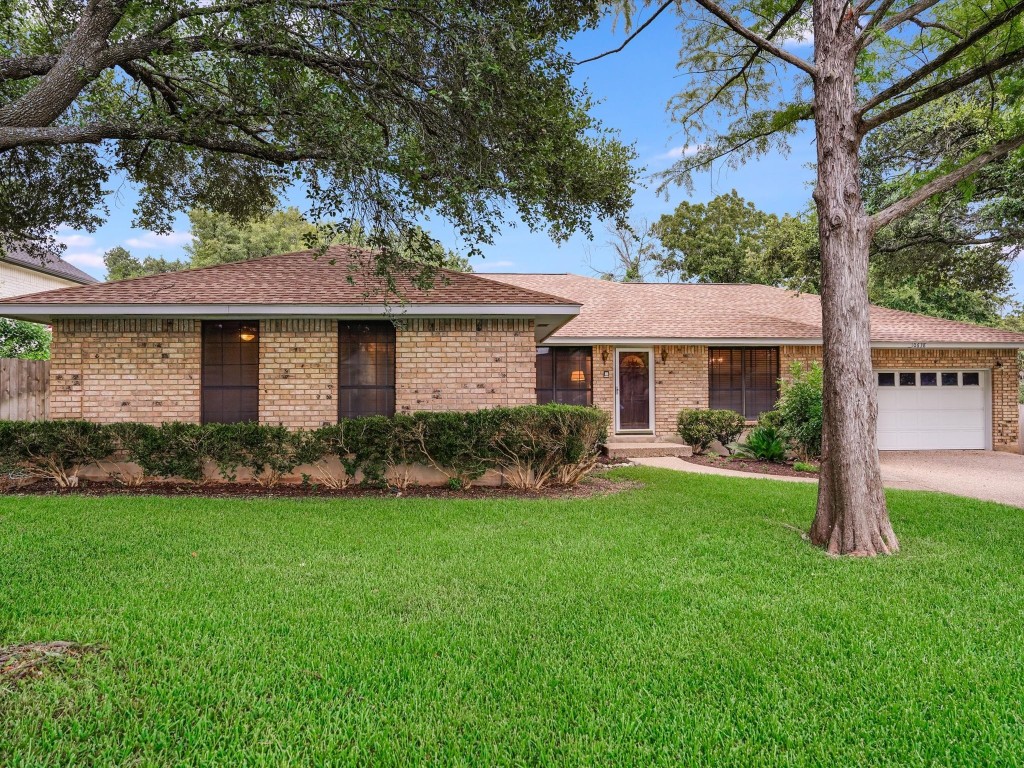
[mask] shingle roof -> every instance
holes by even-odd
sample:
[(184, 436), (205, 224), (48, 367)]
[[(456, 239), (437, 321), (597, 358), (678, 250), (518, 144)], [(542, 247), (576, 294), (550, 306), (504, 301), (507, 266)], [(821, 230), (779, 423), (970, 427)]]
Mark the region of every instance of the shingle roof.
[[(317, 259), (314, 251), (303, 251), (198, 269), (44, 292), (3, 300), (0, 304), (69, 306), (124, 305), (368, 305), (400, 302), (393, 293), (388, 295), (384, 281), (373, 276), (370, 252), (345, 246), (333, 246)], [(419, 305), (540, 305), (555, 307), (572, 306), (573, 302), (541, 292), (485, 279), (473, 274), (442, 270), (429, 290), (418, 289), (410, 275), (398, 275), (396, 287), (404, 303)]]
[[(821, 309), (820, 296), (762, 285), (728, 284), (619, 283), (569, 274), (488, 274), (488, 278), (511, 285), (553, 293), (581, 303), (581, 313), (549, 337), (552, 342), (561, 339), (767, 339), (821, 342)], [(870, 311), (873, 343), (939, 343), (1024, 345), (1024, 334), (968, 324), (873, 306)]]
[(55, 253), (51, 253), (44, 256), (28, 252), (19, 246), (9, 246), (5, 254), (0, 255), (0, 260), (9, 262), (30, 269), (52, 275), (82, 284), (94, 284), (100, 281), (61, 258)]

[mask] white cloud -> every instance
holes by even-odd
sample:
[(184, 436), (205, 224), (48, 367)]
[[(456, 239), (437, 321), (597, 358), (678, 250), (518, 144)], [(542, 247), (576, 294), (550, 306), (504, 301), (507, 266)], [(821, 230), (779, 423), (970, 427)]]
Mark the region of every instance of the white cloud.
[(783, 38), (779, 41), (782, 46), (796, 48), (808, 46), (814, 44), (814, 36), (813, 29), (808, 28), (788, 37)]
[(516, 262), (508, 260), (500, 260), (496, 261), (482, 260), (472, 264), (475, 271), (483, 273), (488, 272), (496, 272), (516, 266)]
[(695, 155), (705, 147), (697, 145), (695, 146), (680, 146), (672, 148), (666, 152), (653, 158), (656, 160), (677, 160), (685, 157), (689, 157)]
[(95, 238), (91, 236), (70, 232), (63, 232), (58, 234), (57, 240), (69, 248), (83, 248), (91, 246), (95, 243)]
[(62, 258), (66, 261), (76, 266), (86, 268), (104, 268), (103, 258), (104, 254), (103, 250), (98, 248), (90, 250), (75, 250), (69, 249), (62, 254)]
[(190, 232), (173, 231), (163, 234), (148, 232), (136, 237), (127, 238), (124, 243), (128, 248), (145, 249), (156, 249), (181, 246), (192, 241), (192, 236)]

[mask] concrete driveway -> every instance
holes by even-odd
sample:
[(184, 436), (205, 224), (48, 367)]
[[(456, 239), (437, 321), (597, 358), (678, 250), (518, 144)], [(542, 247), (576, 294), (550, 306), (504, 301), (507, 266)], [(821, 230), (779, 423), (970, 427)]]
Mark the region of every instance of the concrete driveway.
[(885, 451), (880, 453), (883, 480), (886, 487), (919, 490), (937, 491), (1024, 507), (1024, 455), (987, 451), (921, 451), (915, 452)]

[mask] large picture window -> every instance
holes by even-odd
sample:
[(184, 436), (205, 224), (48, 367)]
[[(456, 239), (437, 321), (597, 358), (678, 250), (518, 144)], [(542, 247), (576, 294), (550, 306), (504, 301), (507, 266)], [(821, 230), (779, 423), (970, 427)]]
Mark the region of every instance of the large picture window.
[(778, 348), (709, 348), (709, 404), (711, 409), (728, 409), (741, 413), (747, 420), (755, 420), (764, 412), (773, 409), (778, 396), (779, 360)]
[(339, 322), (339, 418), (346, 418), (375, 415), (393, 416), (395, 412), (395, 355), (396, 337), (394, 324), (386, 322)]
[(202, 326), (202, 423), (232, 423), (259, 420), (259, 321), (203, 321)]
[(592, 347), (538, 347), (536, 355), (536, 398), (538, 404), (555, 403), (578, 405), (592, 405)]

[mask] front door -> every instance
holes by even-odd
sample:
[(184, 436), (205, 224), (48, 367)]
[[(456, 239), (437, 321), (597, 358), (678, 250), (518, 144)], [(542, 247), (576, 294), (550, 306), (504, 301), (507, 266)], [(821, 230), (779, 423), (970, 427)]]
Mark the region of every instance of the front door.
[(616, 350), (617, 384), (617, 431), (651, 431), (651, 352), (647, 350)]

